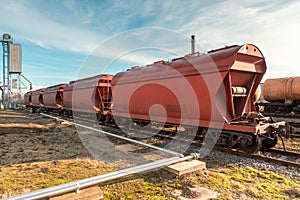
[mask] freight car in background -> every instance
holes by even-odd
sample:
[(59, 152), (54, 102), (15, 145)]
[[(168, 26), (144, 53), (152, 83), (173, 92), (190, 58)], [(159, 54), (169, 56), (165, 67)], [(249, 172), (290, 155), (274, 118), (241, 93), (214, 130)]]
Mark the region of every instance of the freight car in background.
[[(29, 107), (27, 106), (31, 105), (32, 111), (34, 112), (38, 111), (39, 112), (44, 106), (43, 96), (44, 92), (47, 88), (42, 88), (31, 92), (29, 93), (32, 93), (27, 95), (28, 99), (27, 101), (26, 99), (23, 101), (31, 103), (30, 104), (25, 106)], [(27, 94), (26, 92), (25, 96)]]
[(30, 91), (25, 94), (23, 99), (25, 100), (23, 101), (26, 107), (27, 108), (32, 106), (32, 91)]
[(66, 85), (67, 84), (61, 84), (53, 86), (47, 88), (42, 95), (42, 97), (41, 98), (46, 111), (57, 110), (55, 109), (62, 110), (64, 105), (63, 100), (64, 100), (63, 95), (63, 91)]
[[(255, 152), (261, 149), (267, 149), (273, 147), (277, 142), (279, 136), (289, 137), (290, 126), (285, 122), (274, 122), (272, 118), (264, 117), (255, 111), (255, 93), (266, 70), (265, 58), (257, 47), (251, 44), (236, 45), (210, 51), (205, 54), (196, 52), (170, 61), (158, 61), (144, 67), (133, 67), (125, 72), (121, 72), (115, 75), (100, 75), (70, 82), (64, 88), (60, 97), (63, 104), (57, 104), (57, 108), (68, 114), (75, 112), (94, 114), (100, 122), (105, 124), (118, 122), (125, 126), (132, 121), (137, 125), (143, 126), (152, 122), (175, 127), (180, 125), (188, 130), (190, 126), (196, 128), (199, 134), (210, 134), (207, 129), (218, 129), (223, 131), (217, 144), (234, 148), (239, 147), (247, 152)], [(33, 110), (47, 110), (49, 107), (53, 108), (53, 102), (47, 105), (43, 98), (46, 88), (32, 92), (31, 101)], [(155, 112), (151, 112), (152, 106), (159, 105)], [(55, 86), (54, 92), (58, 95), (58, 90)], [(30, 94), (26, 94), (25, 98), (29, 98)], [(186, 118), (182, 122), (183, 114)], [(218, 126), (222, 122), (222, 127)]]
[(283, 78), (267, 79), (264, 83), (262, 87), (262, 96), (259, 101), (256, 102), (256, 109), (264, 113), (268, 113), (291, 114), (300, 114), (300, 77), (289, 77), (287, 78)]
[(111, 116), (112, 97), (111, 82), (113, 75), (107, 74), (101, 74), (95, 76), (77, 80), (70, 83), (65, 90), (66, 95), (65, 100), (65, 109), (69, 111), (79, 113), (83, 113), (93, 115), (102, 122), (106, 122), (110, 120)]

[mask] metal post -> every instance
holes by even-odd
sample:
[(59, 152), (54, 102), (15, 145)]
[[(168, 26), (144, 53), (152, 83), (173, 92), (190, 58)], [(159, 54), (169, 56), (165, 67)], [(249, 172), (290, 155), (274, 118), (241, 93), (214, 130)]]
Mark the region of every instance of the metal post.
[(6, 72), (5, 74), (6, 70), (5, 68), (6, 64), (6, 58), (5, 60), (6, 51), (6, 47), (5, 47), (6, 45), (4, 41), (2, 41), (3, 51), (3, 72), (2, 70), (3, 74), (3, 82), (2, 80), (3, 86), (2, 85), (3, 91), (2, 89), (3, 93), (3, 98), (2, 100), (4, 109), (6, 109), (5, 95), (6, 87), (5, 88), (6, 82)]
[(21, 86), (21, 73), (19, 73), (18, 76), (18, 85), (19, 99), (19, 104), (20, 106), (19, 107), (23, 106), (22, 105), (22, 101)]
[(10, 65), (9, 60), (9, 46), (11, 42), (12, 44), (12, 39), (10, 35), (5, 33), (4, 35), (3, 33), (3, 39), (1, 40), (3, 48), (3, 88), (3, 103), (4, 109), (5, 109), (9, 108), (10, 102), (11, 89), (10, 84), (9, 65)]
[(30, 86), (30, 90), (32, 90), (33, 89), (32, 84), (32, 82), (22, 74), (19, 75), (24, 78), (29, 84)]
[[(7, 106), (8, 104), (7, 108), (12, 108), (12, 77), (10, 72), (9, 74), (9, 64), (8, 65), (8, 84), (7, 89), (8, 87), (8, 91), (7, 93), (8, 95)], [(9, 61), (8, 59), (8, 64), (9, 62)]]
[(195, 35), (191, 35), (191, 54), (195, 53)]
[[(1, 43), (2, 41), (3, 51), (3, 83), (2, 87), (3, 91), (3, 103), (4, 109), (10, 108), (14, 108), (18, 103), (22, 104), (21, 85), (22, 69), (21, 65), (22, 57), (21, 45), (19, 44), (15, 44), (14, 45), (12, 37), (8, 34), (6, 32), (3, 36), (2, 40), (0, 40)], [(15, 94), (16, 100), (15, 104), (12, 104), (12, 100), (13, 94)], [(12, 82), (13, 78), (16, 78), (16, 86), (12, 86)], [(14, 93), (17, 91), (18, 94)]]
[(9, 97), (8, 96), (9, 91), (8, 87), (9, 81), (9, 77), (8, 73), (9, 69), (9, 48), (8, 44), (9, 45), (7, 41), (3, 40), (2, 42), (3, 50), (3, 94), (4, 92), (3, 99), (3, 103), (4, 109), (7, 109), (9, 104), (8, 101)]

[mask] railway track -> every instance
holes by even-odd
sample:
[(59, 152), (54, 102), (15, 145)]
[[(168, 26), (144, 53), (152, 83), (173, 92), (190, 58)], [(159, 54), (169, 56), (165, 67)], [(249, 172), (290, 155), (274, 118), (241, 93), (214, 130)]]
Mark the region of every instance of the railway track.
[[(274, 163), (281, 165), (286, 166), (294, 167), (300, 169), (300, 153), (297, 152), (287, 151), (276, 149), (270, 149), (264, 154), (249, 154), (242, 151), (236, 149), (232, 149), (216, 146), (213, 149), (218, 151), (241, 156)], [(176, 134), (172, 131), (168, 131), (164, 130), (158, 133), (154, 133), (150, 131), (143, 131), (142, 134), (147, 135), (161, 139), (165, 139), (164, 143), (168, 143), (169, 140), (173, 140)], [(116, 134), (128, 137), (134, 139), (138, 140), (139, 138), (135, 137), (135, 134), (129, 135), (126, 134), (121, 130), (115, 126), (101, 126), (107, 131), (112, 131)], [(197, 135), (194, 140), (190, 144), (194, 146), (189, 149), (196, 149), (203, 144), (203, 138)], [(83, 123), (92, 126), (96, 121), (90, 119), (82, 118), (78, 118), (76, 123)], [(272, 153), (272, 156), (265, 154), (267, 153)], [(145, 140), (142, 142), (150, 142)], [(283, 159), (285, 155), (287, 159)], [(131, 130), (134, 132), (135, 130)], [(180, 138), (176, 140), (180, 140)], [(164, 146), (163, 144), (160, 145)], [(67, 119), (70, 120), (70, 118)]]
[(286, 151), (278, 149), (270, 149), (265, 152), (276, 153), (284, 156), (288, 156), (295, 157), (296, 159), (300, 159), (300, 153), (293, 151)]
[[(300, 169), (300, 161), (298, 162), (293, 161), (280, 158), (271, 157), (263, 154), (248, 154), (238, 150), (234, 149), (223, 148), (219, 147), (215, 147), (214, 149), (218, 151), (229, 153), (235, 155), (237, 155), (249, 158), (265, 161), (275, 163), (284, 166), (294, 167)], [(285, 151), (278, 151), (274, 149), (269, 150), (272, 152), (280, 153), (279, 152), (286, 155), (291, 153), (292, 152), (287, 152), (283, 153)], [(293, 156), (297, 156), (299, 160), (300, 157), (300, 154), (295, 152), (293, 152)]]
[[(300, 153), (292, 151), (286, 151), (278, 149), (270, 149), (265, 152), (270, 153), (272, 153), (272, 155), (262, 154), (263, 153), (257, 154), (249, 154), (244, 152), (237, 149), (231, 149), (224, 147), (223, 147), (216, 146), (212, 148), (217, 151), (224, 152), (235, 155), (237, 155), (245, 157), (269, 162), (278, 164), (283, 166), (287, 166), (294, 167), (300, 169)], [(189, 149), (196, 149), (200, 147), (203, 143), (203, 138), (202, 138), (198, 136), (191, 143), (191, 145), (194, 145)], [(172, 136), (163, 134), (156, 134), (155, 137), (165, 138), (169, 140), (174, 138)], [(152, 134), (150, 133), (145, 133), (148, 134)], [(293, 161), (293, 160), (297, 160), (298, 161)]]

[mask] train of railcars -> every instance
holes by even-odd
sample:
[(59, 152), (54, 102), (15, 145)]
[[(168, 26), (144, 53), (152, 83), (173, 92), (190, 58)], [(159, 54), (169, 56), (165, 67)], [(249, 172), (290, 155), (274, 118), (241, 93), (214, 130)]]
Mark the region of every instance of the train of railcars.
[(300, 114), (300, 77), (286, 77), (288, 78), (283, 78), (267, 79), (262, 86), (262, 96), (259, 101), (256, 102), (257, 111), (258, 110), (265, 113), (282, 114)]
[[(69, 83), (29, 92), (25, 96), (26, 105), (35, 110), (45, 110), (52, 109), (57, 105), (56, 109), (61, 113), (70, 114), (74, 112), (89, 113), (95, 115), (101, 123), (111, 124), (116, 122), (125, 125), (132, 120), (135, 124), (143, 126), (153, 122), (170, 126), (196, 127), (200, 135), (210, 134), (207, 129), (223, 129), (217, 144), (233, 148), (240, 148), (247, 152), (255, 152), (262, 149), (267, 149), (275, 146), (279, 137), (289, 137), (291, 130), (286, 122), (275, 122), (271, 118), (263, 116), (255, 111), (254, 96), (257, 88), (266, 70), (265, 58), (259, 49), (251, 44), (230, 46), (210, 51), (204, 54), (196, 52), (168, 61), (158, 61), (146, 66), (136, 66), (114, 75), (102, 74), (96, 76), (78, 80)], [(43, 99), (45, 94), (47, 99), (53, 98), (51, 102)]]

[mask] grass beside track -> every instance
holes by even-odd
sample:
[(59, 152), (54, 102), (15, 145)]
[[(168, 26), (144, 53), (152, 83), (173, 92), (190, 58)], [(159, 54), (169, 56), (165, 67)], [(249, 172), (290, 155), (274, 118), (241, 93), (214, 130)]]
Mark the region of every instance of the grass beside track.
[(113, 169), (107, 166), (100, 162), (94, 160), (86, 159), (75, 159), (71, 160), (61, 160), (45, 162), (36, 162), (23, 164), (19, 164), (6, 166), (0, 168), (1, 172), (0, 181), (0, 198), (19, 194), (49, 187), (78, 180), (89, 177), (108, 173), (114, 171)]
[[(236, 167), (235, 165), (226, 165), (212, 168), (204, 171), (192, 173), (178, 177), (162, 169), (155, 171), (128, 177), (99, 185), (104, 193), (104, 199), (176, 199), (171, 195), (175, 190), (180, 191), (181, 195), (190, 198), (197, 197), (197, 194), (192, 192), (190, 188), (197, 186), (205, 187), (220, 193), (219, 199), (292, 199), (300, 198), (300, 180), (292, 180), (283, 176), (271, 172), (254, 169), (249, 167), (243, 168)], [(0, 186), (0, 198), (19, 194), (73, 181), (114, 171), (110, 166), (98, 161), (89, 159), (74, 159), (72, 160), (66, 160), (42, 162), (19, 164), (1, 167)]]

